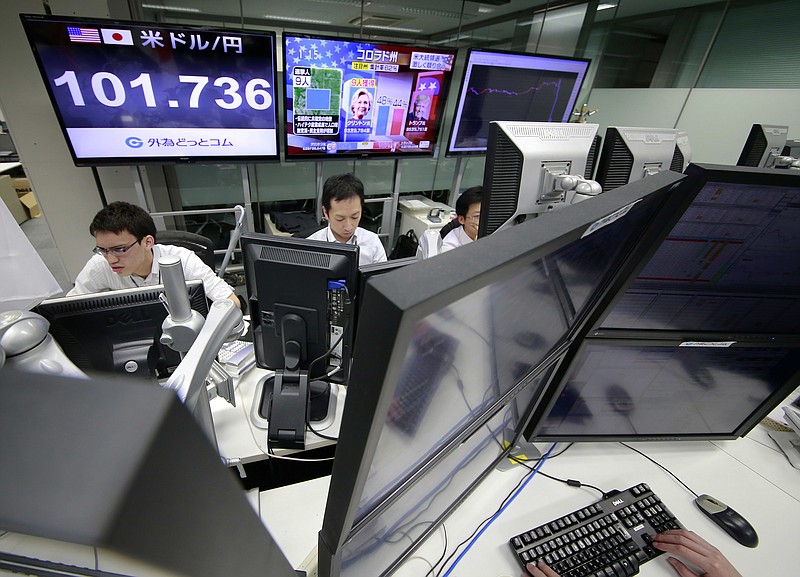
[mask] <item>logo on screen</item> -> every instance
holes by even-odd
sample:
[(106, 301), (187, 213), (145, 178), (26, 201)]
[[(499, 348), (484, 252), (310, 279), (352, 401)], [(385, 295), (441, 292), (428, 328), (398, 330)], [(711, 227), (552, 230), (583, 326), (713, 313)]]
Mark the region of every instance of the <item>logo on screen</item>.
[(130, 137), (125, 140), (125, 144), (130, 147), (133, 148), (140, 148), (143, 146), (143, 142), (140, 138), (136, 137)]

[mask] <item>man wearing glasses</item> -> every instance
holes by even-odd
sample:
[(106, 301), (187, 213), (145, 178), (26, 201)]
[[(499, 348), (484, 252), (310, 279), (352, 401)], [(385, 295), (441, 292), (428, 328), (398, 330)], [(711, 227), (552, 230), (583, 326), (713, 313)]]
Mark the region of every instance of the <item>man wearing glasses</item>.
[(186, 280), (202, 280), (206, 296), (212, 300), (230, 299), (240, 308), (240, 302), (232, 288), (215, 274), (194, 252), (182, 247), (156, 244), (156, 226), (151, 216), (140, 207), (124, 202), (114, 202), (97, 212), (88, 230), (96, 239), (96, 246), (93, 250), (93, 255), (78, 275), (74, 287), (66, 294), (69, 296), (161, 284), (158, 261), (161, 256), (174, 255), (180, 258)]
[(459, 197), (456, 202), (456, 211), (458, 222), (462, 225), (450, 231), (444, 238), (442, 242), (442, 252), (467, 244), (473, 241), (477, 238), (481, 207), (482, 197), (482, 186), (475, 186), (464, 191)]

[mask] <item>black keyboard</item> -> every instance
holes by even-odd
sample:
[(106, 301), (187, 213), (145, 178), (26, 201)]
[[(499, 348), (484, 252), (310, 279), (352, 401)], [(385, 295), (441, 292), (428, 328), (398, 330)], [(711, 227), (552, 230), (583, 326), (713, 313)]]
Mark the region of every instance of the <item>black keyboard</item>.
[(543, 560), (562, 577), (625, 577), (637, 574), (641, 564), (654, 558), (662, 553), (651, 546), (652, 535), (671, 529), (678, 529), (683, 527), (675, 517), (646, 484), (642, 483), (621, 492), (614, 491), (604, 498), (591, 505), (509, 539), (509, 544), (523, 567), (532, 562)]

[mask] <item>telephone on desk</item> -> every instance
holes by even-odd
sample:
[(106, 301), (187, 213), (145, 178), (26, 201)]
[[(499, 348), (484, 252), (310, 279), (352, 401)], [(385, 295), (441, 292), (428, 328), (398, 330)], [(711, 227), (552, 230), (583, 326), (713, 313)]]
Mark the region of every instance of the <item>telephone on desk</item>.
[(442, 223), (441, 215), (443, 211), (439, 208), (431, 208), (428, 213), (427, 218), (430, 222), (435, 223)]

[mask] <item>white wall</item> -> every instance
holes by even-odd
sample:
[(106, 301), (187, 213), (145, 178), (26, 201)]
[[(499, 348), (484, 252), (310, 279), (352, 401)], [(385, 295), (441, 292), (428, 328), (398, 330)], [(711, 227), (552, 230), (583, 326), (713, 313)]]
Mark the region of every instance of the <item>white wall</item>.
[(636, 126), (660, 128), (677, 128), (688, 133), (694, 162), (735, 164), (753, 123), (789, 125), (789, 138), (800, 138), (800, 89), (738, 89), (593, 89), (589, 99), (589, 109), (599, 109), (588, 121), (600, 124), (600, 134), (604, 134), (608, 126)]

